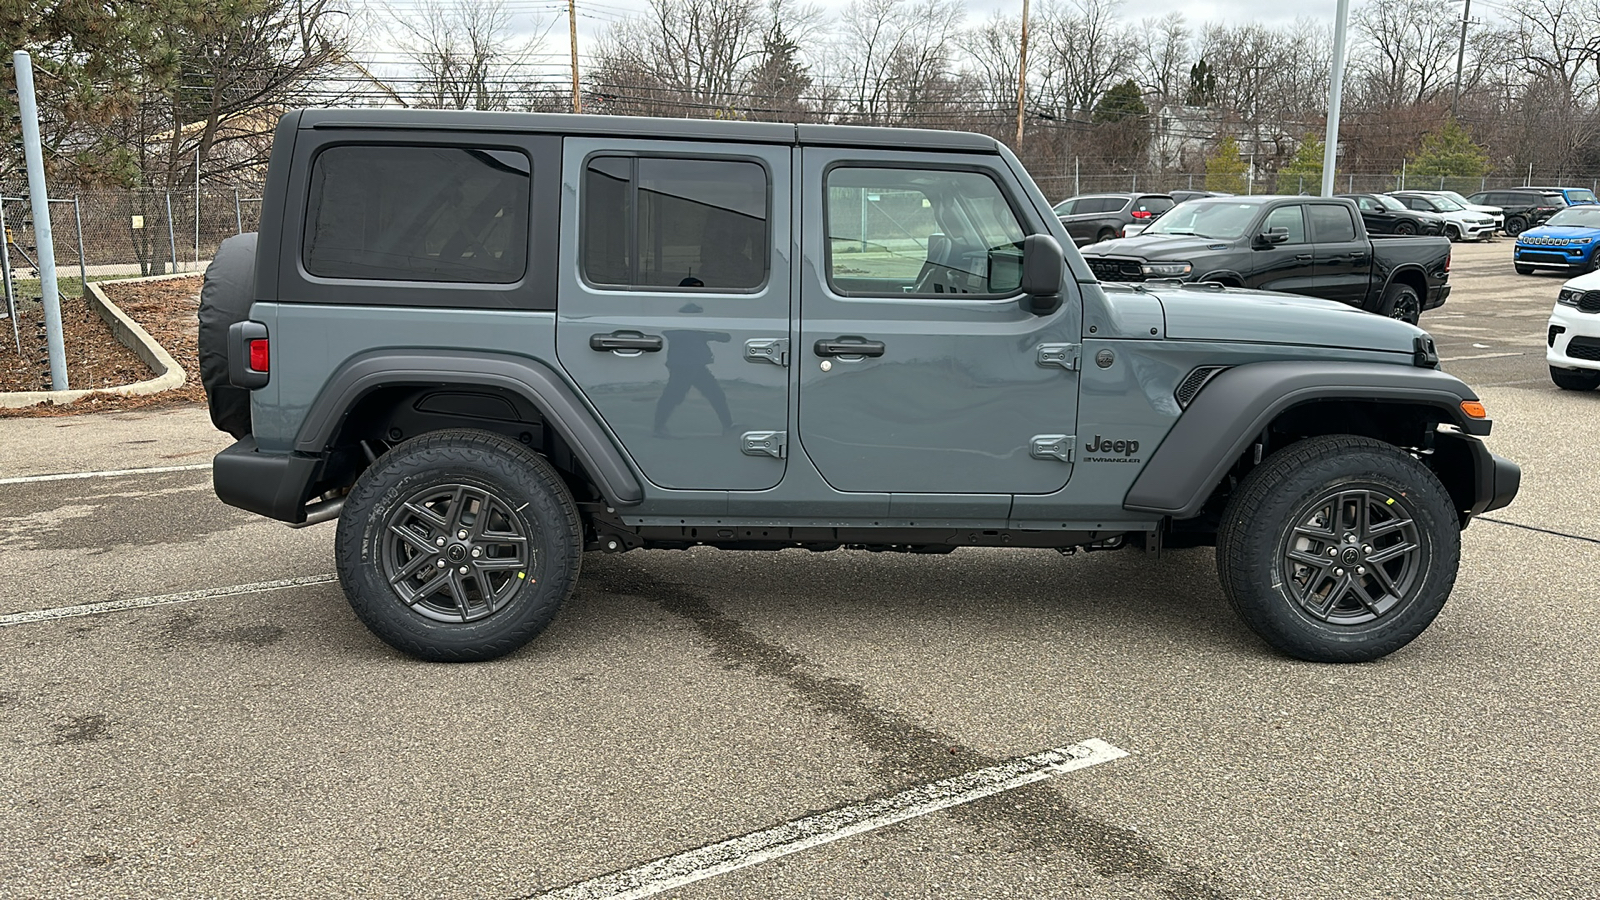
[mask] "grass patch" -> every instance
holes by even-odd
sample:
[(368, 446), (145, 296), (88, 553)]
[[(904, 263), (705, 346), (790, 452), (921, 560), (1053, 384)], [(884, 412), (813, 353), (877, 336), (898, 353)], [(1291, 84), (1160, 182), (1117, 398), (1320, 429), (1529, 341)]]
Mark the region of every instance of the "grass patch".
[[(30, 279), (12, 278), (15, 295), (21, 303), (37, 305), (42, 292), (42, 280), (35, 278)], [(57, 282), (58, 295), (63, 298), (83, 297), (86, 292), (83, 282), (79, 277), (58, 277)]]

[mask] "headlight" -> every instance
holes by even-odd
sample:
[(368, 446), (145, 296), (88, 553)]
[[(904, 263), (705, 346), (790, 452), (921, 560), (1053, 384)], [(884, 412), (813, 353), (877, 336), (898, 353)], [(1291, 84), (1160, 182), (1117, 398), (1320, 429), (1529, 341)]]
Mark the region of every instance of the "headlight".
[(1166, 277), (1184, 276), (1190, 274), (1192, 267), (1190, 263), (1183, 262), (1175, 263), (1150, 263), (1142, 264), (1141, 271), (1145, 276)]
[(1571, 243), (1580, 244), (1588, 244), (1592, 242), (1592, 238), (1577, 238), (1571, 240)]
[(1582, 298), (1584, 292), (1576, 289), (1565, 288), (1560, 290), (1557, 298), (1557, 302), (1564, 305), (1577, 306)]

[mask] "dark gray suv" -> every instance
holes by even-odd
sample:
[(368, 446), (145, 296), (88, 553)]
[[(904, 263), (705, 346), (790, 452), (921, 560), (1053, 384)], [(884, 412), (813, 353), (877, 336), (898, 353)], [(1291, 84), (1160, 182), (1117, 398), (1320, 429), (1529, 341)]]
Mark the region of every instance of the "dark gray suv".
[(1443, 371), (1423, 330), (1334, 302), (1195, 284), (1100, 285), (1016, 157), (988, 136), (916, 130), (591, 116), (349, 109), (289, 112), (276, 129), (259, 233), (229, 240), (208, 269), (201, 307), (202, 372), (215, 421), (238, 439), (214, 460), (214, 489), (228, 504), (298, 525), (337, 519), (334, 552), (341, 584), (357, 616), (392, 647), (429, 660), (483, 660), (515, 650), (541, 631), (574, 589), (585, 552), (717, 548), (948, 552), (961, 547), (1159, 551), (1214, 544), (1224, 589), (1245, 623), (1275, 648), (1306, 660), (1365, 661), (1394, 651), (1421, 633), (1446, 601), (1460, 560), (1460, 530), (1476, 515), (1512, 501), (1519, 469), (1485, 448), (1491, 422), (1470, 388)]
[(1125, 228), (1134, 223), (1149, 224), (1175, 205), (1173, 198), (1165, 194), (1143, 193), (1107, 193), (1083, 195), (1062, 201), (1052, 208), (1076, 246), (1080, 246), (1123, 237)]

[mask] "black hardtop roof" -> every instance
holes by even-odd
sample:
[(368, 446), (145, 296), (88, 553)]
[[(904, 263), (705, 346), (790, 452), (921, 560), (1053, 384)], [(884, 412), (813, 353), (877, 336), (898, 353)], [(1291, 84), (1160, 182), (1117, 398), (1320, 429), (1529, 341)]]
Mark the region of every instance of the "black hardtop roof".
[(1252, 204), (1262, 204), (1275, 201), (1312, 201), (1340, 199), (1337, 195), (1333, 197), (1325, 197), (1308, 195), (1265, 194), (1263, 195), (1234, 195), (1207, 197), (1198, 197), (1184, 202), (1187, 203), (1227, 203), (1232, 202)]
[(762, 143), (999, 153), (1000, 143), (988, 136), (967, 132), (859, 126), (824, 125), (598, 115), (442, 110), (333, 108), (300, 110), (299, 127), (321, 129), (470, 130), (657, 139), (681, 139)]

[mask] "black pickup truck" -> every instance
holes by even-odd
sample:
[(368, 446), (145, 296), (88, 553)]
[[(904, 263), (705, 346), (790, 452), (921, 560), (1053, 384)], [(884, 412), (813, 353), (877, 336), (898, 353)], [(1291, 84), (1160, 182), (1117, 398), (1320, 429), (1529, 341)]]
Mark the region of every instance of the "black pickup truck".
[(1294, 196), (1236, 196), (1192, 200), (1177, 206), (1138, 236), (1094, 244), (1081, 251), (1094, 274), (1103, 282), (1140, 282), (1158, 279), (1219, 283), (1225, 286), (1281, 291), (1329, 299), (1416, 324), (1421, 311), (1442, 305), (1449, 294), (1450, 243), (1444, 237), (1369, 237), (1353, 203), (1347, 199)]

